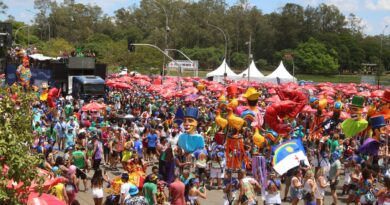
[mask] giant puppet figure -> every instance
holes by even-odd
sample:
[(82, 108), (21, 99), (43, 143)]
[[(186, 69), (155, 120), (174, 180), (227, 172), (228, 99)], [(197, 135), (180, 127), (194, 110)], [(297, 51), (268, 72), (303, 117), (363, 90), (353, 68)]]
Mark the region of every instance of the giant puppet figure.
[(343, 106), (342, 102), (338, 100), (339, 101), (336, 101), (333, 107), (333, 113), (331, 117), (323, 122), (322, 125), (322, 127), (324, 131), (323, 135), (328, 135), (343, 121), (340, 119), (340, 115), (343, 108)]
[(364, 98), (361, 96), (353, 96), (351, 104), (349, 106), (349, 111), (351, 115), (351, 118), (345, 120), (341, 125), (342, 130), (346, 137), (349, 138), (353, 137), (357, 135), (366, 129), (368, 125), (368, 121), (362, 118), (362, 114), (363, 108)]
[(379, 115), (370, 118), (370, 125), (372, 129), (373, 134), (373, 138), (379, 142), (382, 139), (384, 139), (384, 135), (386, 134), (386, 124), (385, 119), (383, 115)]
[(31, 75), (31, 71), (29, 67), (29, 59), (26, 55), (24, 58), (23, 56), (22, 64), (18, 66), (17, 70), (16, 71), (17, 79), (19, 84), (23, 86), (29, 86), (30, 84)]
[(178, 146), (183, 149), (186, 153), (192, 153), (198, 150), (202, 150), (205, 146), (205, 142), (203, 136), (197, 133), (196, 132), (197, 127), (198, 123), (198, 108), (188, 107), (186, 110), (184, 117), (183, 125), (185, 132), (180, 135), (178, 141)]

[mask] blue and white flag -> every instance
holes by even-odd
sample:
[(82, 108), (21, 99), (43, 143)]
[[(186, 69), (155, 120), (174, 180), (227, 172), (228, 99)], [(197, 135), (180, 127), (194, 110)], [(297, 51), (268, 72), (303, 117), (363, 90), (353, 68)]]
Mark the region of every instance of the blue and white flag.
[(300, 139), (297, 139), (293, 140), (287, 141), (279, 145), (273, 147), (273, 150), (274, 154), (272, 162), (274, 170), (280, 175), (282, 175), (291, 169), (296, 167), (299, 166), (301, 161), (303, 160), (306, 165), (309, 166), (309, 162), (305, 153), (305, 149), (304, 148), (301, 140)]

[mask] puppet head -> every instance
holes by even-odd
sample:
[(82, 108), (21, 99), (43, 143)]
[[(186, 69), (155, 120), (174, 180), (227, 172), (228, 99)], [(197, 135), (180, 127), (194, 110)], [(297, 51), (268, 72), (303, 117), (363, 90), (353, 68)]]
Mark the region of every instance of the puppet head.
[(243, 96), (244, 97), (247, 99), (249, 106), (253, 107), (256, 106), (257, 106), (258, 99), (260, 95), (260, 94), (255, 88), (251, 87), (250, 88), (249, 87)]
[(360, 96), (353, 96), (351, 104), (349, 106), (349, 111), (351, 115), (351, 119), (352, 118), (356, 120), (360, 120), (362, 116), (361, 117), (363, 109), (364, 97)]
[(375, 116), (370, 118), (370, 124), (372, 128), (374, 138), (378, 140), (385, 137), (382, 135), (386, 134), (386, 123), (383, 115), (378, 115), (380, 116)]
[(189, 134), (194, 134), (197, 128), (198, 122), (198, 110), (197, 108), (189, 107), (186, 109), (186, 113), (184, 117), (184, 121), (183, 123), (185, 131)]
[(29, 58), (26, 56), (24, 56), (22, 62), (23, 66), (25, 67), (29, 67)]
[(340, 114), (343, 108), (343, 106), (342, 102), (338, 101), (336, 101), (333, 108), (333, 115), (332, 117), (336, 119), (338, 119), (340, 116)]
[(233, 84), (234, 85), (229, 85), (226, 90), (227, 90), (227, 97), (230, 99), (232, 99), (236, 97), (238, 93), (238, 88), (237, 86)]

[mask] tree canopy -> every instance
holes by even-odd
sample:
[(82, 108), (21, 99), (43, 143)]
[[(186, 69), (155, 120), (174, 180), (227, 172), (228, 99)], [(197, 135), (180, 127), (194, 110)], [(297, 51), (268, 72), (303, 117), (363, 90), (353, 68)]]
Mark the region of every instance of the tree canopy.
[[(112, 16), (105, 14), (99, 6), (95, 5), (76, 3), (71, 0), (67, 0), (60, 3), (48, 0), (34, 0), (35, 8), (38, 12), (35, 17), (32, 31), (36, 38), (30, 37), (30, 43), (42, 45), (40, 49), (45, 53), (49, 54), (58, 53), (66, 49), (81, 48), (92, 50), (97, 53), (98, 61), (114, 66), (124, 65), (131, 69), (136, 68), (147, 69), (151, 65), (160, 67), (163, 63), (163, 58), (161, 54), (137, 47), (137, 53), (126, 54), (126, 38), (130, 38), (139, 43), (147, 43), (154, 44), (162, 48), (168, 47), (183, 50), (194, 60), (199, 60), (201, 69), (215, 68), (224, 58), (225, 39), (222, 33), (208, 24), (217, 25), (226, 33), (228, 42), (227, 55), (227, 60), (234, 69), (244, 69), (248, 62), (248, 40), (252, 37), (252, 52), (255, 62), (261, 62), (262, 66), (275, 66), (281, 59), (279, 53), (285, 49), (300, 50), (309, 46), (321, 46), (316, 50), (326, 50), (327, 54), (321, 57), (329, 57), (336, 58), (336, 68), (320, 66), (316, 73), (344, 72), (348, 71), (354, 72), (362, 69), (361, 63), (370, 63), (383, 64), (385, 69), (390, 67), (390, 39), (387, 35), (383, 37), (383, 51), (381, 57), (379, 53), (382, 36), (364, 36), (360, 18), (353, 14), (344, 16), (336, 6), (321, 4), (316, 7), (309, 6), (305, 7), (290, 2), (270, 14), (264, 14), (260, 8), (248, 6), (248, 0), (240, 0), (234, 6), (229, 6), (225, 0), (174, 1), (166, 0), (141, 0), (140, 5), (117, 9)], [(310, 68), (315, 66), (316, 61), (305, 60), (304, 66), (299, 64), (304, 61), (297, 56), (293, 56), (300, 68), (299, 72), (314, 71)], [(59, 48), (56, 52), (43, 45), (51, 38), (67, 42), (61, 42), (67, 47)], [(20, 31), (17, 38), (17, 43), (26, 44), (27, 40)], [(24, 25), (11, 19), (15, 29), (19, 28)], [(178, 60), (183, 57), (175, 54)], [(144, 51), (150, 52), (146, 54), (138, 53)]]

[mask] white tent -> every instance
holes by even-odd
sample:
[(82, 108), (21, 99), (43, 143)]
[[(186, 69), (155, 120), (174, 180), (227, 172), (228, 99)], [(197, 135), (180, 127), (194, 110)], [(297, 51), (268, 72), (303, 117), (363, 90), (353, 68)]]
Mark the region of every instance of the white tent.
[(250, 80), (261, 80), (262, 76), (263, 78), (264, 76), (257, 68), (253, 60), (252, 61), (249, 67), (249, 68), (246, 69), (246, 70), (239, 74), (240, 77), (248, 79), (248, 75), (250, 75)]
[(283, 64), (282, 60), (279, 65), (275, 71), (274, 71), (265, 78), (267, 82), (272, 82), (277, 83), (278, 81), (277, 79), (281, 80), (280, 81), (280, 83), (295, 82), (296, 82), (296, 78), (293, 77), (287, 70)]
[(206, 74), (206, 77), (213, 77), (213, 81), (221, 82), (224, 78), (225, 69), (226, 69), (227, 77), (228, 78), (234, 79), (238, 77), (238, 75), (232, 71), (228, 65), (227, 64), (225, 58), (222, 63), (218, 68), (211, 72)]

